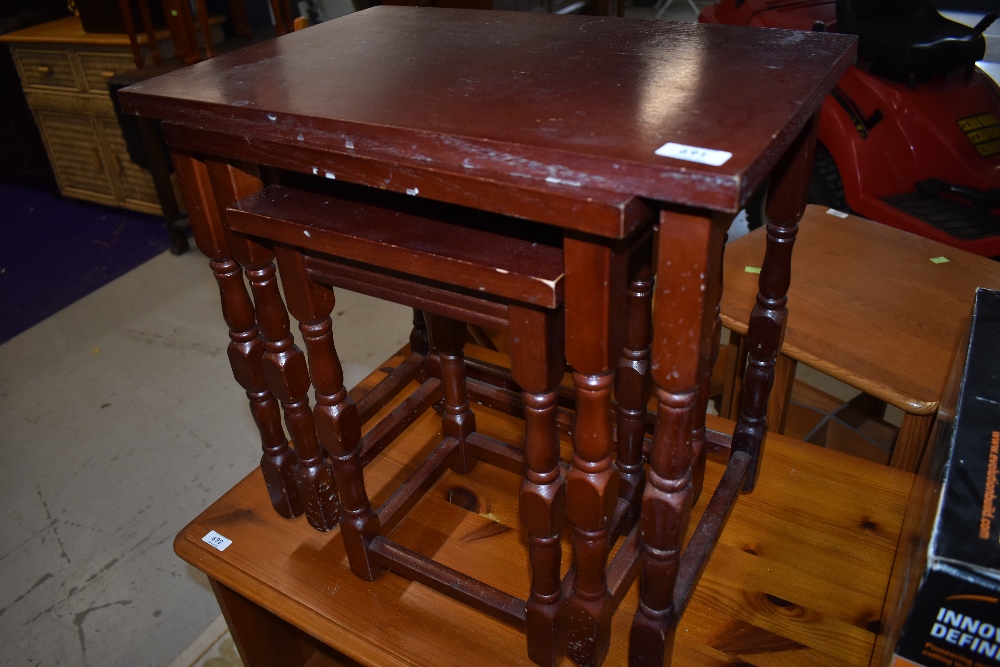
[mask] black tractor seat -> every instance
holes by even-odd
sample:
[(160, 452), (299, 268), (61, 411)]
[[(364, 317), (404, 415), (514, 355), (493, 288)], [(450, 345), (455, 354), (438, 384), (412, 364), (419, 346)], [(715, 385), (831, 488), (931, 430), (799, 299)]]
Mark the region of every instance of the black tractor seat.
[(996, 13), (987, 15), (974, 29), (948, 19), (939, 14), (929, 0), (836, 0), (837, 21), (840, 32), (859, 35), (859, 56), (869, 61), (872, 73), (905, 83), (911, 83), (947, 73), (958, 68), (969, 67), (985, 55), (986, 42), (983, 33), (996, 17)]

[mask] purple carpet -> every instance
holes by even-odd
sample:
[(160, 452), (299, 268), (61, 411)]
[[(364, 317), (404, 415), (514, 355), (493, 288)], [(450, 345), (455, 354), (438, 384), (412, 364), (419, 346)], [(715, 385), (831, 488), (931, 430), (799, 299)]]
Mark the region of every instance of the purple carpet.
[(107, 283), (168, 249), (169, 241), (163, 221), (159, 217), (67, 199), (44, 190), (0, 182), (0, 327), (0, 345)]

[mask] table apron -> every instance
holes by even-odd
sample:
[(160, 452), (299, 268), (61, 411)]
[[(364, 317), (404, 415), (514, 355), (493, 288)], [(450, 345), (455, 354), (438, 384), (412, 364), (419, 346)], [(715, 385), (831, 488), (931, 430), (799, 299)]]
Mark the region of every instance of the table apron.
[(262, 137), (235, 136), (190, 126), (164, 123), (164, 132), (170, 148), (285, 169), (421, 197), (580, 231), (609, 238), (624, 238), (655, 219), (653, 207), (642, 199), (587, 189), (555, 185), (541, 189), (514, 186), (487, 178), (423, 168), (321, 149), (304, 144), (292, 145)]

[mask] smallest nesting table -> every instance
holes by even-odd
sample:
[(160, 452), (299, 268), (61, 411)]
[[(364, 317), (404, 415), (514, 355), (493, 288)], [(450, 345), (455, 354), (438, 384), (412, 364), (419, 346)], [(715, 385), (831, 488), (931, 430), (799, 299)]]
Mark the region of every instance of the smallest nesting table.
[[(976, 287), (1000, 287), (1000, 263), (852, 215), (832, 214), (824, 207), (808, 206), (800, 223), (791, 267), (794, 278), (788, 292), (789, 314), (779, 365), (772, 394), (772, 424), (778, 424), (788, 403), (796, 363), (801, 362), (902, 410), (905, 415), (890, 461), (891, 466), (914, 472), (929, 436), (956, 352), (967, 331)], [(723, 325), (740, 336), (745, 336), (759, 276), (749, 271), (762, 266), (766, 236), (762, 228), (728, 245), (725, 256), (726, 284), (721, 303)]]

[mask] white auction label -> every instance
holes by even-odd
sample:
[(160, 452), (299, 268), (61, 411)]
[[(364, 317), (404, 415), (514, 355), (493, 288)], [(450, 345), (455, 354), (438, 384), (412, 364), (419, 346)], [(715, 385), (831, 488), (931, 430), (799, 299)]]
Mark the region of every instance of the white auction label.
[(665, 144), (655, 151), (655, 154), (676, 159), (695, 162), (712, 166), (721, 166), (732, 157), (732, 153), (725, 151), (689, 146), (670, 142)]
[(829, 215), (844, 219), (848, 218), (848, 214), (833, 208), (830, 208), (825, 212)]
[(232, 541), (213, 530), (202, 538), (202, 540), (220, 551), (223, 551), (232, 544)]

